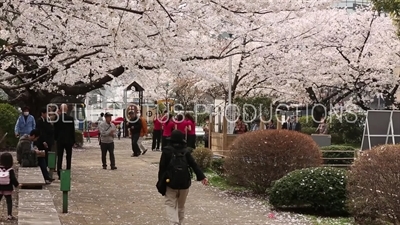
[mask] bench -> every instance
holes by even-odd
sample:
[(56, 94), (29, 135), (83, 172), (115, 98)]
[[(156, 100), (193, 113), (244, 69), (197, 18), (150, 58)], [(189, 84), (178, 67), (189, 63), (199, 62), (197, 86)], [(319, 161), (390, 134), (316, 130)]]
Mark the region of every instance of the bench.
[(50, 190), (19, 190), (18, 215), (18, 225), (61, 225), (58, 214), (54, 204), (53, 199), (49, 191)]
[(42, 189), (45, 184), (46, 184), (44, 179), (40, 168), (38, 167), (19, 167), (18, 172), (18, 180), (21, 185), (22, 183), (22, 189)]

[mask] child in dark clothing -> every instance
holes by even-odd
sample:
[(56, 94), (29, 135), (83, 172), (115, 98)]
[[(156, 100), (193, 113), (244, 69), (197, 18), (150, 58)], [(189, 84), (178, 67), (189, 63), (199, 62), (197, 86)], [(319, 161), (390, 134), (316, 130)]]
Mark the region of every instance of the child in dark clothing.
[[(4, 195), (7, 205), (7, 211), (8, 215), (7, 220), (13, 220), (16, 218), (12, 216), (12, 193), (14, 189), (13, 186), (15, 187), (19, 187), (20, 185), (17, 179), (14, 171), (12, 167), (13, 167), (13, 158), (11, 154), (9, 153), (3, 153), (0, 157), (0, 171), (2, 171), (2, 175), (3, 175), (0, 181), (0, 201)], [(8, 173), (8, 178), (7, 177), (7, 171)], [(9, 179), (9, 180), (10, 181), (6, 180), (5, 179)]]

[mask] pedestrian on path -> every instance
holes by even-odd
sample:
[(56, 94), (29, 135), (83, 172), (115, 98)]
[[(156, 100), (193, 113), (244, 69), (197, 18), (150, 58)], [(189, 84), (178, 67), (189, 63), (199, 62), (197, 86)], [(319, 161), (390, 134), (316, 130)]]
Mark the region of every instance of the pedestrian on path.
[(114, 149), (115, 148), (114, 141), (115, 134), (117, 131), (116, 127), (111, 121), (113, 114), (108, 113), (108, 112), (104, 114), (105, 122), (103, 122), (99, 124), (99, 128), (101, 143), (100, 148), (101, 146), (101, 153), (102, 165), (103, 169), (107, 169), (107, 159), (106, 161), (107, 151), (109, 154), (111, 170), (114, 170), (118, 168), (115, 166), (115, 162)]
[(137, 111), (135, 108), (135, 111), (130, 111), (129, 114), (130, 119), (127, 123), (127, 126), (130, 131), (131, 137), (131, 142), (133, 154), (130, 156), (135, 157), (139, 157), (139, 156), (141, 153), (140, 147), (139, 147), (138, 143), (142, 126), (141, 121), (137, 115)]
[(0, 170), (2, 174), (2, 175), (0, 179), (0, 201), (4, 195), (4, 198), (5, 196), (7, 207), (7, 220), (14, 220), (15, 218), (12, 214), (12, 193), (14, 189), (14, 187), (20, 187), (20, 185), (16, 177), (15, 173), (13, 169), (13, 156), (9, 153), (3, 153), (0, 157)]
[(153, 120), (153, 126), (152, 143), (152, 151), (160, 151), (160, 146), (162, 134), (162, 117), (157, 114)]
[(138, 142), (139, 148), (140, 146), (141, 154), (144, 155), (147, 151), (147, 150), (143, 145), (142, 143), (147, 135), (148, 135), (148, 130), (147, 123), (146, 119), (141, 116), (139, 116), (139, 118), (141, 122), (141, 128), (139, 137)]
[(168, 139), (171, 135), (171, 133), (174, 129), (175, 128), (175, 124), (173, 120), (173, 116), (171, 114), (167, 114), (167, 119), (163, 126), (162, 143), (161, 142), (162, 148), (163, 150), (169, 143)]
[(165, 201), (167, 218), (170, 225), (182, 225), (184, 220), (185, 204), (189, 192), (189, 188), (191, 185), (191, 181), (192, 175), (191, 170), (193, 170), (196, 175), (198, 181), (202, 181), (203, 185), (208, 185), (208, 180), (198, 166), (191, 154), (186, 145), (185, 136), (180, 130), (173, 130), (169, 139), (169, 145), (162, 149), (162, 154), (160, 159), (159, 168), (157, 187), (162, 195), (165, 195)]

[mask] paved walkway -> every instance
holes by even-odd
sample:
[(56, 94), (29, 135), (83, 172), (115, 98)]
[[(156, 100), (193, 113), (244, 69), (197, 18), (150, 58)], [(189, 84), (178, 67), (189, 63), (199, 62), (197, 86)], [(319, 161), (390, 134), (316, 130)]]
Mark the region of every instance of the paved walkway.
[[(72, 190), (69, 196), (69, 214), (61, 214), (62, 204), (62, 194), (59, 190), (59, 183), (55, 182), (47, 187), (54, 197), (54, 202), (60, 213), (60, 219), (63, 225), (84, 225), (88, 224), (115, 225), (140, 225), (144, 224), (157, 225), (167, 224), (165, 220), (164, 205), (164, 199), (157, 191), (155, 187), (157, 176), (160, 152), (148, 152), (143, 156), (136, 158), (131, 158), (130, 139), (116, 140), (116, 159), (118, 170), (103, 170), (101, 166), (99, 147), (95, 139), (92, 143), (85, 144), (85, 148), (80, 150), (74, 150), (72, 165)], [(223, 225), (292, 224), (310, 224), (305, 218), (285, 213), (277, 213), (274, 218), (269, 218), (270, 211), (262, 201), (248, 198), (234, 197), (211, 187), (204, 187), (198, 182), (193, 182), (189, 195), (186, 207), (186, 225)], [(149, 145), (149, 141), (145, 145)]]

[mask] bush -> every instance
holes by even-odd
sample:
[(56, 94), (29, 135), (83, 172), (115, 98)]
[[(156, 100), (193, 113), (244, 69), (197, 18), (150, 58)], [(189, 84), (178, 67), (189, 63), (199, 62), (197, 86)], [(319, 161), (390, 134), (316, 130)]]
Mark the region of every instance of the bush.
[(315, 133), (315, 131), (317, 126), (317, 123), (314, 121), (313, 116), (309, 115), (311, 116), (303, 116), (298, 118), (299, 121), (302, 127), (302, 130), (307, 127), (308, 128), (313, 128)]
[(301, 133), (303, 133), (309, 135), (317, 133), (315, 130), (317, 129), (313, 127), (302, 127), (301, 129)]
[(20, 114), (16, 108), (9, 104), (1, 103), (0, 106), (0, 122), (1, 126), (0, 131), (0, 140), (7, 131), (8, 134), (1, 144), (2, 144), (2, 147), (14, 147), (17, 145), (18, 141), (14, 134), (14, 130), (16, 122)]
[(349, 209), (359, 224), (381, 224), (385, 221), (394, 224), (400, 224), (400, 197), (399, 193), (400, 181), (400, 145), (382, 145), (363, 152), (360, 156), (354, 163), (350, 170), (347, 188), (349, 201)]
[(335, 141), (335, 143), (340, 144), (344, 143), (359, 144), (361, 145), (364, 130), (365, 114), (344, 113), (343, 115), (339, 116), (334, 115), (329, 119), (329, 123), (330, 127), (329, 129), (330, 133), (335, 134), (338, 136)]
[(192, 155), (198, 165), (203, 171), (206, 169), (210, 168), (211, 166), (213, 155), (211, 149), (207, 148), (197, 148), (193, 150)]
[(346, 178), (347, 180), (346, 170), (335, 168), (310, 168), (293, 171), (284, 177), (275, 182), (269, 193), (269, 202), (276, 208), (300, 208), (302, 209), (311, 207), (316, 212), (322, 212), (325, 214), (338, 215), (347, 214), (346, 205)]
[(225, 171), (224, 166), (224, 159), (222, 158), (214, 158), (211, 163), (211, 167), (214, 172), (215, 172), (219, 175), (223, 175)]
[[(354, 158), (356, 149), (355, 148), (351, 146), (339, 145), (333, 145), (329, 146), (325, 146), (320, 149), (325, 151), (321, 154), (323, 154), (323, 158)], [(323, 160), (326, 161), (323, 163), (328, 164), (351, 164), (353, 161), (353, 159), (331, 159), (327, 160)], [(354, 151), (352, 152), (335, 152), (337, 151)], [(330, 151), (332, 152), (327, 152)]]
[(75, 130), (75, 142), (77, 143), (75, 143), (78, 147), (82, 147), (83, 145), (83, 135), (82, 131), (78, 130)]
[(298, 132), (287, 130), (260, 130), (239, 135), (234, 141), (230, 147), (231, 151), (229, 155), (225, 160), (225, 167), (229, 180), (240, 186), (248, 187), (259, 193), (263, 193), (270, 187), (272, 182), (281, 178), (288, 173), (297, 169), (320, 166), (322, 162), (322, 154), (317, 145), (310, 136)]

